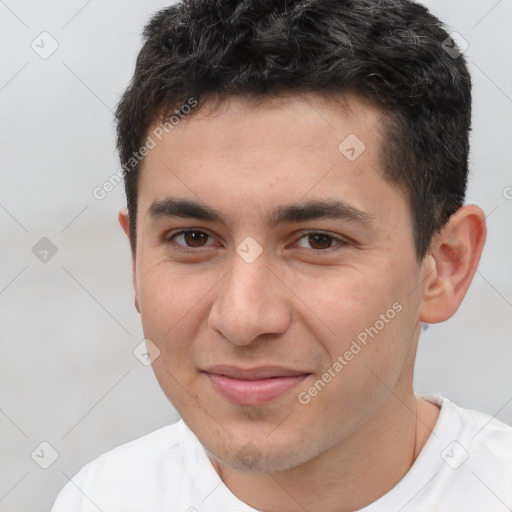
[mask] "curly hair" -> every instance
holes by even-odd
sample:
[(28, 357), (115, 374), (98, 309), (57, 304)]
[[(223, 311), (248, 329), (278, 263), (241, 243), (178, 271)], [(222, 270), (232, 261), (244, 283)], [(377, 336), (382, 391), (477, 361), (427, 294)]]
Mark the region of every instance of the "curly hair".
[(199, 105), (189, 117), (212, 95), (227, 98), (236, 95), (263, 99), (277, 95), (310, 92), (332, 97), (353, 91), (361, 95), (385, 112), (381, 161), (385, 179), (402, 188), (410, 204), (417, 257), (420, 261), (428, 252), (432, 237), (464, 202), (468, 171), (469, 135), (471, 124), (471, 81), (464, 58), (460, 53), (446, 51), (446, 40), (457, 49), (442, 23), (423, 6), (408, 0), (184, 0), (154, 14), (144, 28), (142, 45), (131, 82), (116, 107), (117, 147), (123, 167), (132, 245), (135, 249), (138, 176), (142, 161), (131, 158), (143, 144), (152, 123), (159, 119), (164, 122), (192, 97)]

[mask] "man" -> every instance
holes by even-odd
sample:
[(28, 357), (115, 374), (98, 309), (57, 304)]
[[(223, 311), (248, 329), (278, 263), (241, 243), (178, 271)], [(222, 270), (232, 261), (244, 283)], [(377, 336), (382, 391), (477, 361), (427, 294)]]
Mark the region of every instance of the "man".
[(485, 216), (478, 206), (464, 205), (471, 111), (470, 78), (463, 58), (439, 21), (423, 7), (405, 0), (209, 1), (189, 0), (158, 12), (147, 25), (133, 80), (117, 107), (118, 146), (124, 170), (128, 209), (119, 212), (119, 221), (132, 246), (135, 307), (140, 314), (156, 378), (183, 420), (109, 452), (86, 465), (60, 493), (53, 511), (337, 511), (503, 511), (511, 508), (512, 429), (484, 414), (462, 409), (440, 396), (416, 397), (412, 385), (416, 348), (422, 324), (443, 322), (456, 312), (473, 278), (486, 237)]

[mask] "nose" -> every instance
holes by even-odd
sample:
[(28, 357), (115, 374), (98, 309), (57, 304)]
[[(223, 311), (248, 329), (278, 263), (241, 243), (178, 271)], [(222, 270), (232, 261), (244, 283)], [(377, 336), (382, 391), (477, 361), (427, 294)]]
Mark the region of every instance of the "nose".
[(226, 339), (236, 345), (248, 345), (264, 334), (283, 334), (290, 324), (290, 307), (285, 295), (290, 292), (276, 275), (275, 271), (269, 268), (264, 253), (251, 263), (247, 263), (238, 254), (234, 254), (231, 270), (219, 284), (217, 288), (217, 295), (210, 311), (208, 326), (219, 333)]

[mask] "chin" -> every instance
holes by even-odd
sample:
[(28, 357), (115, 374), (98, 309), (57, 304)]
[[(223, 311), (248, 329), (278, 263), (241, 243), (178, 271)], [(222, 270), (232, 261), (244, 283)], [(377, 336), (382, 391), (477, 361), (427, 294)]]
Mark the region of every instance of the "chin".
[[(215, 453), (205, 447), (207, 453), (210, 459), (224, 466), (236, 471), (254, 473), (262, 472), (269, 473), (289, 470), (301, 465), (316, 457), (323, 451), (317, 446), (307, 444), (302, 441), (296, 440), (295, 442), (290, 439), (287, 442), (280, 445), (270, 443), (266, 443), (264, 447), (258, 447), (250, 441), (238, 443), (234, 443), (215, 450)], [(240, 446), (237, 450), (233, 452), (233, 446)]]

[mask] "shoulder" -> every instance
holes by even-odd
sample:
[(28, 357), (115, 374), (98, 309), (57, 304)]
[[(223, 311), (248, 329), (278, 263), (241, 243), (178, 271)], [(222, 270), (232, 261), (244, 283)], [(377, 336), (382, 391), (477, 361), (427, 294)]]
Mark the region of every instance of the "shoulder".
[(173, 424), (162, 427), (152, 432), (114, 448), (106, 452), (94, 459), (93, 463), (98, 465), (107, 462), (121, 462), (130, 459), (144, 457), (152, 457), (163, 451), (178, 450), (179, 448), (182, 435), (182, 420)]
[(429, 396), (425, 398), (441, 407), (441, 413), (434, 432), (438, 434), (442, 440), (450, 440), (459, 445), (467, 451), (467, 459), (472, 454), (475, 461), (493, 460), (495, 464), (501, 460), (505, 464), (512, 465), (512, 426), (506, 424), (486, 413), (467, 408), (460, 407), (446, 398), (438, 396)]
[(143, 469), (147, 464), (152, 465), (162, 458), (175, 464), (179, 465), (182, 458), (182, 420), (174, 424), (165, 426), (155, 431), (134, 440), (121, 445), (106, 452), (96, 458), (83, 467), (90, 473), (94, 472), (98, 473), (106, 471), (127, 472), (135, 472), (138, 468)]
[(97, 506), (116, 511), (118, 506), (136, 505), (132, 500), (137, 500), (141, 490), (160, 486), (158, 475), (167, 478), (167, 484), (175, 488), (180, 486), (185, 475), (185, 455), (183, 447), (184, 425), (181, 420), (174, 424), (165, 426), (151, 433), (107, 451), (86, 464), (79, 471), (63, 488), (56, 500), (52, 512), (85, 511), (91, 501)]
[(495, 416), (482, 412), (467, 408), (463, 408), (445, 398), (442, 398), (443, 406), (449, 413), (452, 424), (458, 425), (459, 427), (461, 438), (467, 440), (470, 446), (475, 447), (485, 445), (490, 449), (497, 447), (503, 443), (506, 446), (512, 443), (512, 426), (506, 424), (499, 420)]
[[(497, 510), (505, 503), (512, 503), (512, 489), (510, 485), (510, 476), (512, 472), (512, 427), (485, 413), (461, 407), (445, 398), (440, 398), (441, 415), (434, 432), (437, 436), (436, 442), (439, 461), (438, 471), (436, 479), (443, 490), (443, 503), (456, 504), (464, 503), (467, 511), (480, 510), (488, 510), (491, 505)], [(436, 506), (431, 509), (437, 510)]]
[(467, 450), (468, 462), (471, 457), (471, 465), (475, 471), (480, 468), (492, 467), (494, 475), (501, 469), (508, 472), (509, 475), (512, 470), (512, 426), (499, 421), (496, 417), (485, 413), (470, 409), (463, 409), (451, 403), (455, 414), (457, 414), (461, 421), (461, 442), (465, 442)]
[(512, 503), (512, 488), (509, 483), (512, 472), (512, 428), (488, 414), (461, 407), (447, 399), (438, 395), (421, 395), (422, 398), (437, 405), (440, 409), (439, 417), (426, 443), (409, 471), (399, 483), (388, 493), (364, 510), (370, 512), (394, 510), (407, 508), (410, 512), (450, 512), (461, 510), (465, 512), (500, 511), (511, 510), (503, 504)]

